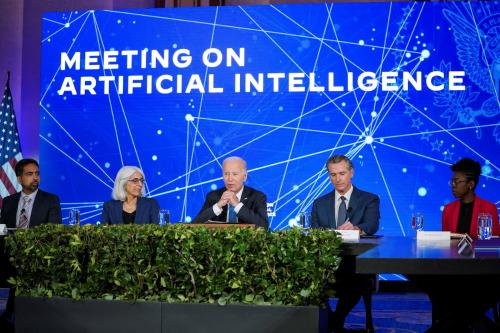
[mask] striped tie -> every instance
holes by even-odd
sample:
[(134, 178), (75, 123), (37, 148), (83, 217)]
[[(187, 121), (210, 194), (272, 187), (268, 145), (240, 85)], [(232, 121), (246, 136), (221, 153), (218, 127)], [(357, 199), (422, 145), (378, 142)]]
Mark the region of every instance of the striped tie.
[(26, 196), (23, 199), (24, 202), (23, 203), (21, 211), (21, 216), (20, 214), (18, 228), (23, 228), (25, 229), (29, 227), (29, 220), (27, 214), (27, 208), (31, 200), (32, 199)]

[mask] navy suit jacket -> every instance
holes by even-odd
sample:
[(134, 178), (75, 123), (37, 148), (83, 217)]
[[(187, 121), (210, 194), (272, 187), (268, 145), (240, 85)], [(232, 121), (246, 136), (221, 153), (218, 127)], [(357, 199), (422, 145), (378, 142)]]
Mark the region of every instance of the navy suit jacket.
[[(349, 202), (348, 213), (348, 218), (352, 224), (360, 228), (365, 233), (369, 235), (376, 233), (378, 229), (380, 216), (379, 209), (380, 200), (378, 196), (374, 194), (360, 190), (354, 186)], [(314, 201), (311, 218), (311, 227), (316, 228), (327, 228), (336, 229), (335, 216), (335, 190), (323, 196)]]
[[(62, 223), (60, 202), (58, 196), (38, 189), (32, 208), (29, 225), (30, 228), (41, 224), (51, 223), (60, 224)], [(6, 224), (8, 228), (16, 228), (16, 219), (19, 201), (21, 196), (21, 192), (18, 192), (3, 199), (2, 209), (0, 215), (0, 224)]]
[[(136, 224), (159, 224), (159, 210), (160, 210), (158, 202), (155, 199), (142, 197), (138, 197), (137, 201), (136, 214), (134, 222)], [(102, 224), (123, 224), (123, 202), (119, 200), (111, 200), (104, 203), (103, 207), (102, 216)]]
[[(250, 187), (244, 186), (240, 201), (243, 205), (237, 215), (238, 219), (238, 223), (254, 224), (259, 227), (268, 228), (267, 203), (265, 194)], [(206, 199), (202, 208), (196, 217), (194, 218), (193, 223), (202, 223), (210, 220), (223, 222), (226, 221), (228, 205), (223, 207), (223, 212), (217, 217), (213, 211), (213, 205), (219, 201), (226, 188), (220, 188), (220, 189), (207, 193)]]

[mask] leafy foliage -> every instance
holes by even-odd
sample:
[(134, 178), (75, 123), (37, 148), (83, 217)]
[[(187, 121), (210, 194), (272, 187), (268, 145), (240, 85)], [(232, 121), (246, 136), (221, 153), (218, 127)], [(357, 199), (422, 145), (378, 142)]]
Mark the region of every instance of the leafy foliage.
[(339, 264), (340, 238), (333, 232), (312, 230), (307, 234), (295, 229), (270, 234), (263, 229), (241, 228), (219, 228), (192, 227), (180, 224), (164, 227), (152, 225), (128, 225), (72, 227), (48, 224), (31, 229), (19, 231), (5, 240), (11, 261), (18, 274), (8, 280), (16, 287), (16, 294), (26, 296), (56, 296), (84, 299), (154, 300), (172, 302), (217, 303), (221, 304), (236, 303), (302, 305), (321, 305), (331, 293), (329, 289), (334, 282), (334, 274)]

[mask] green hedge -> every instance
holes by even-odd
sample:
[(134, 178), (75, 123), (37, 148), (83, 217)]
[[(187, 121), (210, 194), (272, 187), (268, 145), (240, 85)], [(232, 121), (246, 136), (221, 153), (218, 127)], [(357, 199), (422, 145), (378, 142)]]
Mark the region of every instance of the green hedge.
[(56, 296), (84, 299), (155, 300), (170, 302), (240, 303), (302, 305), (321, 305), (332, 291), (324, 286), (331, 287), (334, 282), (334, 274), (340, 262), (339, 251), (341, 240), (335, 233), (313, 229), (306, 236), (298, 229), (272, 233), (260, 229), (244, 228), (213, 229), (202, 227), (191, 227), (179, 224), (166, 227), (151, 225), (131, 225), (70, 227), (62, 225), (44, 225), (31, 229), (18, 231), (6, 239), (6, 245), (18, 275), (8, 281), (15, 286), (17, 295), (28, 296)]

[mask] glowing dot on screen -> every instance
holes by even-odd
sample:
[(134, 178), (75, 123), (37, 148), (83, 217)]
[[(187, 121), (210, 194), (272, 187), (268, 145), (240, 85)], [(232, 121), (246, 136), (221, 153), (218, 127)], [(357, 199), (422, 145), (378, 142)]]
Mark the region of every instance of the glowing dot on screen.
[(153, 155), (152, 158), (153, 161), (156, 161), (158, 159), (157, 155)]
[(377, 116), (377, 112), (373, 111), (371, 113), (371, 117), (375, 118)]
[(417, 50), (417, 46), (414, 46), (413, 49), (413, 51), (416, 51)]
[(79, 154), (78, 157), (80, 159), (84, 156), (81, 154)]
[(99, 208), (100, 207), (99, 204), (95, 204), (94, 206), (95, 208)]
[(421, 35), (423, 38), (424, 34), (425, 33), (420, 33), (420, 37)]
[(409, 52), (408, 52), (405, 54), (406, 58), (410, 58), (411, 57), (411, 53)]
[(175, 42), (172, 46), (175, 50), (178, 46)]
[(176, 187), (175, 190), (178, 191), (179, 189), (179, 187)]
[(380, 101), (379, 100), (379, 97), (377, 96), (376, 96), (372, 99), (376, 102)]
[(160, 135), (162, 134), (162, 132), (159, 128), (159, 130), (157, 130), (157, 134)]
[(179, 200), (180, 200), (180, 196), (176, 196), (176, 199)]
[(134, 20), (131, 22), (134, 24), (136, 24), (136, 21)]
[(278, 109), (279, 111), (283, 111), (283, 106), (279, 106)]
[(198, 141), (196, 141), (195, 146), (198, 147), (202, 144)]
[(372, 31), (375, 32), (376, 30), (376, 28), (372, 28)]
[(51, 42), (51, 38), (48, 38), (47, 41), (50, 42)]
[(330, 117), (326, 116), (324, 119), (325, 122), (330, 122)]
[(384, 142), (385, 141), (384, 138), (380, 138), (379, 140), (380, 142)]
[(298, 226), (297, 220), (293, 218), (288, 221), (288, 225), (291, 227), (295, 227)]
[(346, 105), (345, 101), (344, 103), (343, 101), (341, 104), (342, 107), (345, 107)]
[(405, 173), (407, 173), (407, 168), (402, 168), (402, 172)]
[(257, 94), (254, 90), (252, 93), (252, 96), (256, 96)]
[(117, 21), (118, 24), (121, 24), (122, 22), (119, 18)]
[(215, 184), (211, 184), (210, 188), (212, 189), (210, 190), (216, 190), (217, 189), (217, 185)]
[(426, 49), (424, 50), (422, 50), (421, 55), (423, 58), (428, 58), (430, 55), (430, 51)]
[(196, 188), (193, 188), (192, 191), (195, 192), (196, 192)]
[(417, 192), (419, 196), (423, 197), (427, 195), (427, 189), (423, 187), (420, 187)]
[(368, 144), (372, 144), (374, 140), (372, 136), (367, 136), (365, 139), (365, 143)]
[(185, 120), (189, 122), (194, 120), (194, 117), (190, 114), (188, 113), (187, 115), (186, 113)]
[(66, 23), (65, 26), (65, 28), (69, 28), (70, 27), (70, 23)]
[(188, 216), (187, 215), (185, 219), (187, 223), (188, 222), (191, 222), (192, 221), (192, 217)]
[(427, 47), (427, 44), (425, 43), (422, 44), (423, 47)]
[(444, 206), (440, 206), (440, 211), (442, 212), (444, 210)]
[(298, 204), (302, 201), (300, 199), (296, 199), (295, 202), (297, 204)]
[(436, 30), (440, 30), (440, 26), (438, 26), (440, 25), (436, 26)]
[(359, 40), (358, 43), (360, 45), (365, 45), (365, 41), (363, 40)]
[(47, 135), (47, 137), (51, 137), (53, 135), (49, 132)]
[(161, 171), (159, 171), (158, 170), (157, 175), (161, 175)]
[(46, 105), (47, 108), (50, 108), (51, 106), (50, 102), (49, 104), (48, 102)]
[(294, 185), (293, 188), (294, 192), (295, 191), (299, 189), (299, 186), (298, 185)]
[(213, 140), (214, 144), (217, 145), (221, 145), (222, 141), (222, 138), (218, 137), (215, 137)]
[(104, 165), (105, 168), (109, 168), (110, 167), (110, 163), (108, 162), (107, 161)]

